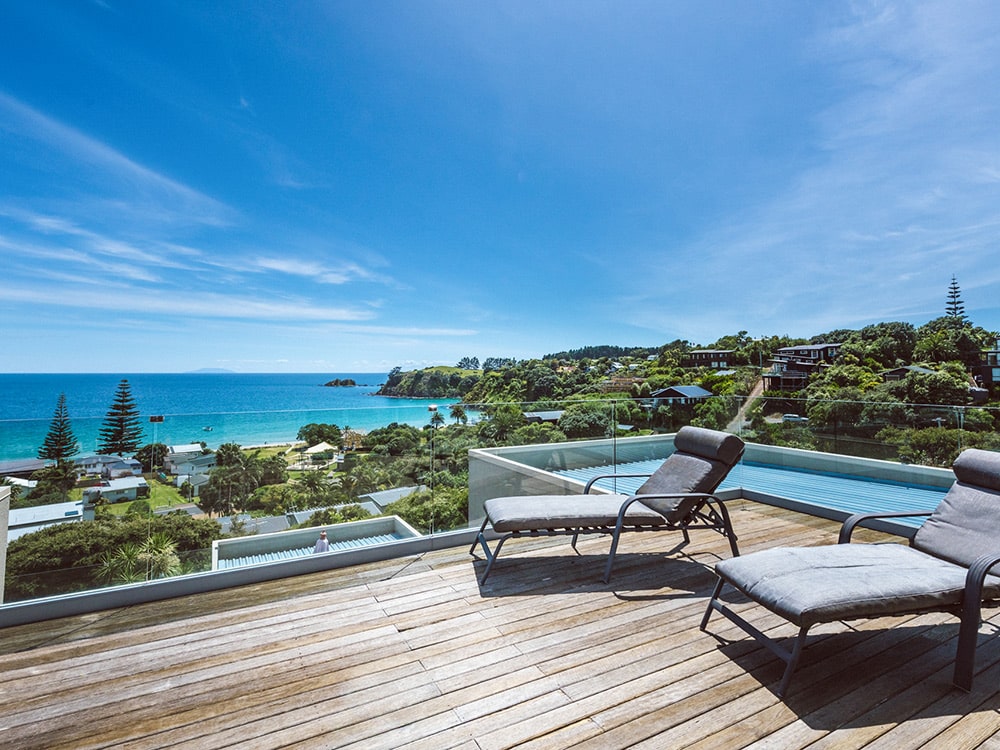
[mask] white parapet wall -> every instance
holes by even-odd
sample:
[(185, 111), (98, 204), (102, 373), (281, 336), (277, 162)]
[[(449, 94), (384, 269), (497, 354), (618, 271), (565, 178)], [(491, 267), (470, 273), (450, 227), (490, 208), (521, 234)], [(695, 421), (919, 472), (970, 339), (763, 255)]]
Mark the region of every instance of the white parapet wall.
[[(213, 541), (212, 554), (212, 571), (227, 567), (224, 562), (240, 560), (242, 565), (295, 559), (310, 554), (321, 532), (325, 531), (332, 550), (324, 554), (334, 554), (338, 551), (394, 540), (413, 539), (422, 535), (398, 516), (386, 516), (371, 519), (271, 533), (254, 535)], [(257, 558), (257, 563), (253, 562), (250, 558)]]

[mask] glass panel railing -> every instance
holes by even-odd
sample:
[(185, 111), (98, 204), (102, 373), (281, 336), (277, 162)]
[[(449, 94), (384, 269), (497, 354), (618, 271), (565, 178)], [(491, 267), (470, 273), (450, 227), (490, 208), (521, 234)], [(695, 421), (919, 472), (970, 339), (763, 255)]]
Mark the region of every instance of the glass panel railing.
[[(566, 491), (566, 472), (584, 466), (617, 467), (664, 458), (670, 435), (686, 423), (733, 432), (753, 443), (947, 468), (965, 446), (1000, 450), (1000, 412), (997, 408), (791, 399), (783, 396), (729, 397), (612, 398), (595, 394), (595, 398), (464, 405), (456, 400), (400, 399), (379, 408), (156, 415), (156, 421), (143, 420), (139, 466), (96, 455), (103, 419), (72, 419), (80, 450), (67, 465), (36, 471), (32, 465), (52, 425), (49, 419), (0, 420), (0, 461), (12, 484), (5, 602), (221, 569), (226, 566), (277, 561), (310, 554), (324, 529), (330, 549), (468, 528), (471, 497)], [(469, 450), (502, 448), (510, 458), (470, 469)]]

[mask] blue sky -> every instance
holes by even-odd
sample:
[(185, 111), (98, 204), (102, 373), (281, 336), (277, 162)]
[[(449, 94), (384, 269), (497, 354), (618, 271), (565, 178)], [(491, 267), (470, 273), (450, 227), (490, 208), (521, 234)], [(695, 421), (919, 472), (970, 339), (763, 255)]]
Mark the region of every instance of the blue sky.
[(921, 324), (942, 314), (953, 273), (973, 322), (1000, 331), (1000, 6), (994, 2), (435, 2), (97, 2), (6, 2), (0, 14), (0, 290), (5, 372), (173, 372), (204, 368), (267, 372), (351, 372), (454, 363), (463, 356), (524, 358), (591, 344), (656, 346), (679, 338), (705, 345), (730, 332), (805, 336), (892, 319)]

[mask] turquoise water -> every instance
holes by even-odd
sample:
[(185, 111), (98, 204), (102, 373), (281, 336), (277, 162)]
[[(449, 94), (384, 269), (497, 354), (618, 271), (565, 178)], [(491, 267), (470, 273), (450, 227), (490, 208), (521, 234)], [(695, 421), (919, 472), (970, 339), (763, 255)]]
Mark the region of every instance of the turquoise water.
[[(429, 404), (451, 404), (449, 399), (398, 399), (372, 395), (385, 380), (384, 373), (276, 374), (144, 374), (129, 375), (107, 374), (0, 374), (0, 461), (34, 457), (45, 438), (61, 392), (66, 394), (68, 412), (82, 453), (95, 452), (102, 421), (112, 403), (121, 378), (127, 378), (145, 429), (145, 441), (172, 444), (205, 442), (211, 449), (229, 441), (250, 446), (293, 441), (300, 427), (311, 422), (330, 423), (365, 431), (394, 422), (423, 426), (429, 422)], [(326, 387), (322, 384), (335, 378), (352, 379), (360, 385), (353, 387)], [(152, 415), (163, 415), (163, 423), (149, 423)]]

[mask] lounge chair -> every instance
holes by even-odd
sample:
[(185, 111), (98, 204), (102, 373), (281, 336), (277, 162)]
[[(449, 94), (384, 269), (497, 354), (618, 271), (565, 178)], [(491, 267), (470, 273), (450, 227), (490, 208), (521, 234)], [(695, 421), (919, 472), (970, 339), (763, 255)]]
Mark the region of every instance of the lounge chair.
[[(733, 555), (739, 555), (736, 539), (725, 504), (712, 494), (743, 454), (744, 444), (736, 435), (686, 425), (678, 431), (674, 440), (675, 450), (653, 474), (599, 475), (588, 482), (582, 495), (553, 495), (498, 497), (485, 502), (486, 517), (469, 554), (474, 554), (478, 543), (488, 561), (479, 583), (485, 583), (502, 546), (508, 539), (529, 536), (571, 535), (574, 551), (580, 534), (608, 534), (612, 539), (604, 580), (609, 582), (620, 535), (627, 531), (681, 531), (685, 545), (689, 540), (689, 528), (705, 528), (714, 530), (728, 537)], [(634, 495), (589, 493), (597, 480), (612, 477), (649, 477)], [(488, 525), (501, 535), (492, 551), (487, 544), (485, 530)]]
[[(819, 623), (949, 610), (961, 617), (953, 684), (965, 690), (971, 690), (982, 603), (1000, 598), (1000, 578), (987, 574), (1000, 559), (1000, 453), (967, 448), (954, 463), (955, 482), (935, 510), (925, 513), (860, 514), (845, 520), (837, 545), (773, 548), (718, 562), (715, 567), (719, 578), (700, 627), (705, 630), (712, 612), (717, 610), (772, 651), (787, 664), (776, 694), (783, 698), (798, 664), (809, 628)], [(722, 603), (719, 597), (726, 583), (752, 600), (799, 627), (799, 635), (789, 651)], [(909, 546), (902, 544), (850, 544), (853, 528), (872, 519), (921, 515), (930, 516), (913, 536)]]

